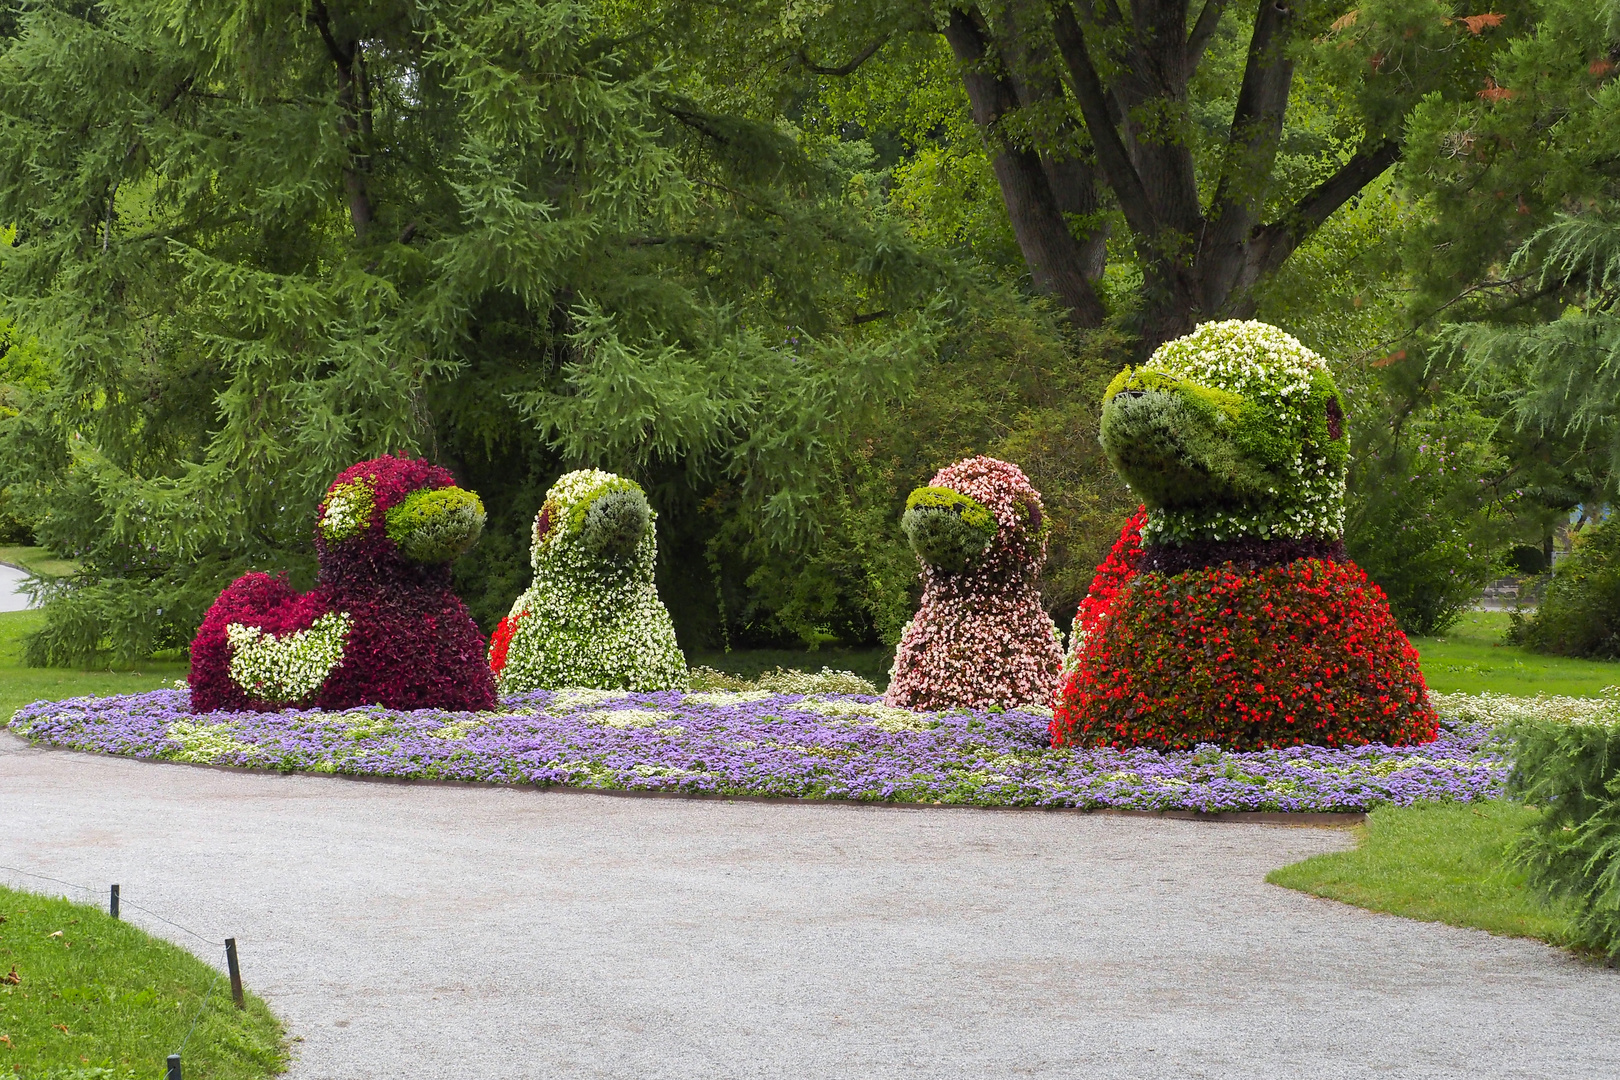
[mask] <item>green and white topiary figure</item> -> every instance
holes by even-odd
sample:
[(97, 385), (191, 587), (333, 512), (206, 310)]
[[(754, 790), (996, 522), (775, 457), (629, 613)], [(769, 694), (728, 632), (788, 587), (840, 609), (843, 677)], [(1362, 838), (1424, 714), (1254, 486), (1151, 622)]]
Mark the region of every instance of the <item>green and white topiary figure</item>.
[(534, 525), (532, 553), (534, 583), (515, 603), (492, 637), (489, 658), (501, 693), (572, 687), (650, 691), (686, 688), (687, 669), (668, 613), (658, 596), (654, 582), (656, 516), (639, 484), (601, 470), (582, 470), (563, 475), (548, 492)]

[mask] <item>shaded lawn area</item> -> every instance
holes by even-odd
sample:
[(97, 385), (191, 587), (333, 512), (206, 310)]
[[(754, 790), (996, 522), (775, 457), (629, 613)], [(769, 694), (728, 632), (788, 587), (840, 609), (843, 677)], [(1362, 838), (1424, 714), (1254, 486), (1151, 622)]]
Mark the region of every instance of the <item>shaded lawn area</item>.
[(881, 690), (887, 687), (895, 650), (889, 647), (849, 648), (824, 646), (816, 650), (790, 649), (751, 649), (726, 652), (699, 652), (687, 654), (689, 666), (706, 666), (750, 681), (778, 668), (793, 669), (815, 674), (824, 668), (851, 672), (871, 681)]
[(1421, 658), (1423, 671), (1431, 691), (1477, 693), (1486, 691), (1519, 696), (1533, 696), (1539, 693), (1583, 697), (1598, 696), (1606, 686), (1620, 685), (1620, 663), (1582, 660), (1536, 654), (1520, 647), (1500, 644), (1509, 626), (1509, 616), (1502, 612), (1469, 612), (1443, 637), (1411, 639)]
[(173, 680), (186, 677), (187, 664), (177, 661), (147, 661), (132, 669), (88, 671), (66, 668), (29, 668), (23, 662), (23, 639), (44, 624), (44, 615), (38, 611), (0, 613), (0, 725), (8, 720), (17, 708), (37, 700), (52, 700), (85, 695), (105, 695), (140, 692), (172, 685)]
[(8, 546), (0, 545), (0, 563), (7, 564), (31, 571), (51, 576), (63, 576), (73, 573), (77, 568), (77, 564), (71, 560), (61, 559), (53, 555), (44, 548), (28, 546)]
[(1525, 874), (1508, 860), (1508, 846), (1540, 814), (1537, 809), (1499, 798), (1471, 803), (1432, 802), (1405, 807), (1386, 806), (1376, 809), (1357, 831), (1359, 843), (1355, 850), (1316, 856), (1272, 872), (1266, 880), (1276, 885), (1402, 917), (1480, 929), (1502, 936), (1533, 938), (1559, 945), (1567, 941), (1571, 920), (1562, 905), (1544, 903), (1525, 884)]
[(64, 1077), (93, 1076), (107, 1080), (142, 1080), (163, 1075), (166, 1056), (179, 1051), (190, 1027), (196, 1022), (182, 1056), (183, 1075), (221, 1080), (255, 1080), (281, 1072), (287, 1061), (282, 1027), (262, 1000), (249, 993), (245, 1011), (234, 1008), (227, 979), (191, 954), (92, 907), (0, 886), (0, 1071), (5, 1075)]

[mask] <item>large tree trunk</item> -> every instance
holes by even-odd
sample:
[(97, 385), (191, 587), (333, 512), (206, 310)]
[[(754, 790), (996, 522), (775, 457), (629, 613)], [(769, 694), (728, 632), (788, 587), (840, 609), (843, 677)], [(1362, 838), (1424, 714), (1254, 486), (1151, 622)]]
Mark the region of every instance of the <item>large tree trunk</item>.
[(987, 28), (970, 13), (953, 10), (944, 33), (963, 69), (963, 77), (975, 123), (985, 136), (994, 171), (1015, 236), (1037, 288), (1062, 301), (1076, 326), (1093, 328), (1104, 323), (1107, 314), (1084, 269), (1101, 263), (1099, 246), (1088, 251), (1070, 232), (1050, 176), (1058, 176), (1070, 201), (1082, 207), (1085, 199), (1073, 189), (1086, 186), (1074, 162), (1044, 163), (1037, 152), (1011, 145), (999, 129), (1000, 122), (1019, 105), (1016, 89), (1004, 73), (1005, 67), (991, 50)]
[(338, 41), (334, 34), (331, 18), (323, 0), (314, 0), (308, 19), (321, 36), (336, 69), (339, 111), (338, 128), (348, 146), (349, 158), (343, 169), (343, 179), (352, 227), (356, 240), (364, 242), (373, 219), (373, 211), (369, 191), (370, 158), (369, 145), (372, 134), (371, 94), (361, 44), (358, 40)]
[[(1063, 300), (1077, 326), (1100, 325), (1104, 312), (1091, 283), (1102, 274), (1105, 236), (1098, 228), (1076, 239), (1063, 216), (1095, 213), (1098, 181), (1107, 187), (1134, 237), (1144, 280), (1140, 332), (1144, 349), (1187, 332), (1202, 320), (1252, 315), (1256, 289), (1331, 213), (1400, 157), (1398, 142), (1374, 137), (1349, 162), (1270, 223), (1263, 222), (1293, 74), (1290, 48), (1298, 31), (1294, 0), (1256, 0), (1247, 58), (1217, 183), (1207, 209), (1202, 205), (1190, 144), (1181, 131), (1190, 122), (1189, 86), (1228, 1), (1202, 0), (1189, 28), (1190, 0), (1003, 0), (994, 24), (969, 1), (952, 10), (943, 31), (959, 63), (975, 123), (984, 134), (1010, 222), (1037, 286)], [(1059, 64), (1091, 143), (1094, 161), (1054, 160), (1007, 141), (998, 128), (1010, 111), (1066, 94), (1056, 75)]]

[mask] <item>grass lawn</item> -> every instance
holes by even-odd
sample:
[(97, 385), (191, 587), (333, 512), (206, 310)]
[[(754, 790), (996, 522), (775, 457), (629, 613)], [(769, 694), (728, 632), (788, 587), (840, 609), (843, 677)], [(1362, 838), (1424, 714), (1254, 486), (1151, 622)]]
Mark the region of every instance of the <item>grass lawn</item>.
[(100, 1080), (144, 1080), (162, 1075), (167, 1055), (178, 1052), (195, 1020), (181, 1063), (186, 1077), (225, 1080), (267, 1077), (283, 1070), (286, 1060), (282, 1027), (261, 999), (248, 994), (246, 1011), (235, 1009), (227, 979), (189, 953), (89, 906), (0, 887), (0, 1074), (27, 1077), (78, 1077), (82, 1070)]
[(1581, 660), (1535, 654), (1519, 647), (1499, 644), (1509, 625), (1509, 616), (1502, 612), (1468, 612), (1444, 637), (1411, 639), (1421, 657), (1423, 672), (1430, 688), (1434, 691), (1476, 693), (1483, 691), (1522, 696), (1546, 695), (1597, 696), (1606, 686), (1620, 685), (1620, 663)]
[(85, 695), (104, 695), (145, 691), (172, 684), (173, 680), (186, 677), (187, 665), (181, 662), (144, 662), (133, 670), (115, 671), (107, 669), (92, 671), (63, 668), (30, 668), (23, 664), (23, 638), (43, 624), (44, 615), (38, 611), (0, 613), (0, 726), (8, 721), (16, 709), (35, 700), (64, 698)]
[(8, 564), (44, 574), (60, 576), (72, 573), (76, 568), (76, 564), (69, 560), (59, 559), (40, 547), (12, 546), (0, 546), (0, 563)]
[(1373, 811), (1359, 830), (1359, 846), (1353, 851), (1320, 855), (1272, 872), (1266, 880), (1284, 887), (1402, 917), (1481, 929), (1502, 936), (1535, 938), (1557, 944), (1566, 939), (1569, 922), (1561, 908), (1545, 906), (1526, 886), (1524, 873), (1507, 862), (1506, 848), (1524, 827), (1535, 819), (1540, 811), (1505, 799), (1474, 803), (1424, 803), (1404, 808), (1385, 806)]

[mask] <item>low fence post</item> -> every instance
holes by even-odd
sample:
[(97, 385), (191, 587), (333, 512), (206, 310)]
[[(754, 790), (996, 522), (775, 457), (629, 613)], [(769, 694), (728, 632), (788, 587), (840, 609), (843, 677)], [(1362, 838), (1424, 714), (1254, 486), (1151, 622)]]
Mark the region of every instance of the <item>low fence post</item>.
[(225, 942), (227, 962), (232, 994), (237, 1009), (245, 1009), (245, 1003), (235, 938), (227, 938)]

